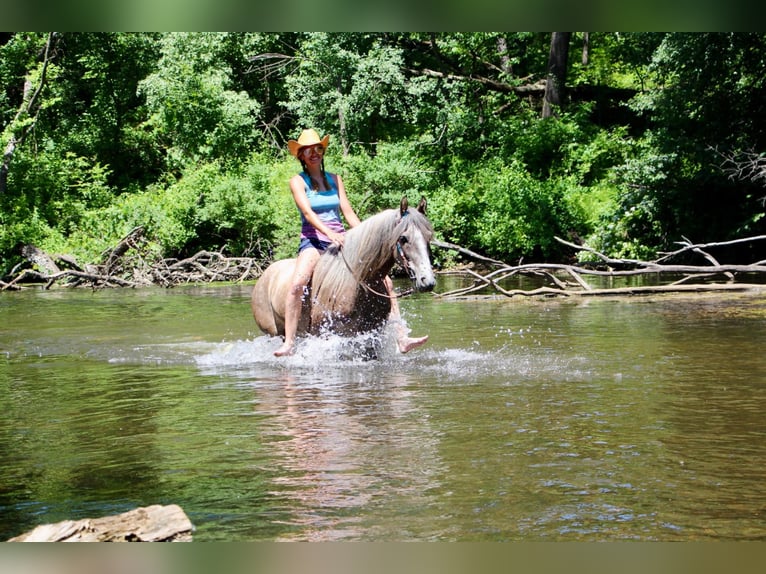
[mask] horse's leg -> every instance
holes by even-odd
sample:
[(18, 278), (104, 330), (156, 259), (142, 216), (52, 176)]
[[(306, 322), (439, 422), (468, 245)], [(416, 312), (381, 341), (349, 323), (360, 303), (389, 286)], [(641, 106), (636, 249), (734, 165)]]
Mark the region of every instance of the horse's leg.
[(390, 277), (386, 276), (384, 281), (390, 300), (390, 304), (391, 308), (389, 316), (389, 321), (394, 324), (397, 332), (397, 345), (401, 353), (406, 353), (425, 344), (428, 339), (428, 335), (421, 337), (414, 338), (409, 336), (409, 330), (405, 325), (401, 318), (400, 311), (396, 294), (393, 288), (393, 284)]

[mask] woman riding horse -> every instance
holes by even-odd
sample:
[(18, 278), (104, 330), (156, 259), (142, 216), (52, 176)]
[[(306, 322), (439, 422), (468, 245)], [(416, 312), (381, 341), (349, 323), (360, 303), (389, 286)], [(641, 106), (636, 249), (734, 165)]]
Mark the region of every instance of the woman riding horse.
[[(274, 356), (285, 356), (294, 353), (295, 338), (301, 315), (302, 299), (311, 280), (313, 272), (321, 254), (333, 244), (342, 249), (345, 238), (345, 229), (340, 216), (341, 212), (350, 228), (361, 224), (348, 199), (342, 179), (339, 175), (326, 172), (324, 166), (324, 153), (329, 142), (329, 134), (321, 138), (315, 130), (307, 129), (302, 132), (297, 140), (288, 140), (289, 152), (300, 161), (303, 171), (290, 179), (290, 188), (302, 220), (301, 234), (297, 260), (287, 294), (284, 321), (284, 343), (274, 352)], [(397, 343), (400, 352), (405, 353), (424, 344), (429, 336), (414, 338), (410, 337), (400, 318), (398, 303), (390, 277), (386, 276), (384, 282), (391, 308), (390, 319), (397, 324)]]

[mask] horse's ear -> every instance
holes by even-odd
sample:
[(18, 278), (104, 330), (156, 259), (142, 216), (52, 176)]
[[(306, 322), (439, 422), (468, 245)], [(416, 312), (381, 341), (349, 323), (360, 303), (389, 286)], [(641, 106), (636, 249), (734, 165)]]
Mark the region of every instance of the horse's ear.
[(404, 196), (401, 201), (400, 204), (400, 215), (403, 216), (408, 212), (409, 205), (408, 204), (408, 200), (406, 196)]
[(424, 196), (421, 196), (421, 198), (417, 207), (417, 211), (418, 211), (424, 215), (426, 214), (427, 202)]

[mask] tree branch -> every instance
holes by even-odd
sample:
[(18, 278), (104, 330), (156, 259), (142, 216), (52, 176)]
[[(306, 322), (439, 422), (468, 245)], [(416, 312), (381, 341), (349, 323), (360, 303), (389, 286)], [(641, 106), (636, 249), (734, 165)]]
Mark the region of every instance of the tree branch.
[[(516, 85), (497, 81), (486, 77), (471, 75), (470, 76), (455, 74), (449, 74), (442, 72), (425, 68), (419, 70), (410, 68), (405, 70), (412, 74), (449, 80), (471, 82), (479, 83), (495, 91), (506, 93), (522, 94), (537, 93), (545, 93), (546, 80), (542, 79), (530, 84)], [(529, 76), (521, 80), (524, 81), (531, 79)]]
[[(153, 284), (168, 287), (186, 283), (207, 283), (215, 281), (242, 281), (259, 278), (263, 271), (262, 263), (248, 257), (228, 257), (219, 252), (201, 251), (191, 257), (182, 260), (145, 257), (143, 244), (146, 240), (143, 235), (143, 227), (136, 227), (112, 249), (105, 251), (102, 257), (104, 262), (99, 265), (88, 265), (84, 271), (72, 258), (53, 257), (34, 246), (24, 246), (29, 265), (33, 264), (36, 268), (14, 269), (15, 277), (7, 282), (0, 282), (0, 291), (21, 289), (24, 284), (43, 284), (46, 290), (59, 283), (69, 287), (89, 287), (95, 289), (110, 287), (139, 287)], [(61, 260), (73, 269), (59, 270), (53, 259)]]
[[(579, 250), (595, 254), (608, 266), (604, 269), (551, 263), (510, 265), (476, 254), (469, 250), (446, 242), (432, 241), (433, 246), (457, 251), (480, 263), (499, 267), (483, 275), (471, 269), (456, 272), (474, 278), (471, 285), (436, 295), (445, 298), (463, 296), (489, 289), (509, 297), (519, 295), (528, 296), (543, 295), (580, 296), (619, 295), (680, 292), (701, 292), (721, 290), (739, 290), (766, 289), (766, 284), (737, 283), (737, 274), (766, 273), (766, 260), (750, 264), (720, 264), (715, 258), (702, 250), (710, 247), (763, 240), (766, 236), (757, 236), (719, 243), (692, 244), (685, 237), (682, 248), (655, 261), (611, 258), (587, 246), (574, 244), (556, 237), (556, 241)], [(664, 284), (609, 288), (593, 287), (582, 276), (609, 277), (624, 277), (650, 275), (660, 282), (663, 276), (671, 276), (670, 282)], [(506, 290), (500, 285), (502, 281), (519, 274), (542, 277), (554, 286), (545, 285), (529, 290), (520, 289)], [(711, 265), (689, 265), (661, 263), (671, 257), (689, 251), (704, 255)], [(726, 283), (712, 283), (708, 281), (715, 276), (726, 276)], [(570, 276), (575, 282), (565, 283), (560, 276)], [(674, 277), (680, 274), (686, 275), (679, 280)]]

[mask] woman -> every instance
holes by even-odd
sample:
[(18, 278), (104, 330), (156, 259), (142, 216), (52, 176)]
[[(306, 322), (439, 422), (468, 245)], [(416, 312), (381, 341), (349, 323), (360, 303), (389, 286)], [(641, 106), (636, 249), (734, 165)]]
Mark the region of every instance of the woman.
[[(284, 342), (273, 355), (280, 356), (291, 355), (294, 351), (295, 337), (301, 311), (303, 294), (312, 277), (313, 271), (322, 252), (333, 243), (343, 247), (345, 228), (341, 220), (340, 213), (351, 228), (361, 223), (348, 200), (343, 182), (339, 175), (325, 172), (323, 157), (329, 141), (329, 134), (321, 138), (314, 129), (303, 130), (298, 140), (288, 140), (289, 152), (300, 161), (303, 171), (290, 179), (290, 189), (301, 216), (302, 226), (297, 261), (286, 303)], [(429, 337), (410, 338), (400, 318), (398, 303), (394, 293), (391, 278), (385, 277), (386, 290), (391, 298), (390, 320), (397, 322), (398, 330), (397, 344), (400, 352), (405, 353), (425, 343)]]

